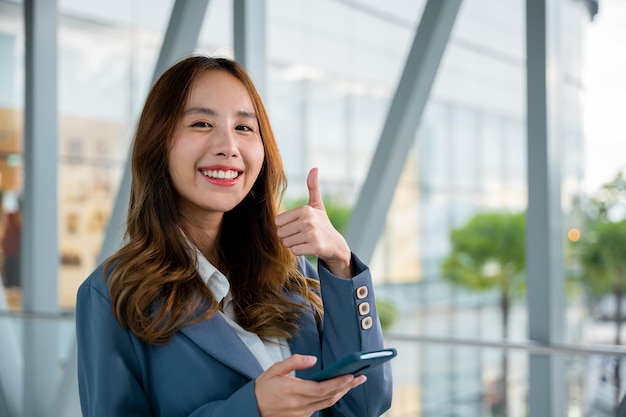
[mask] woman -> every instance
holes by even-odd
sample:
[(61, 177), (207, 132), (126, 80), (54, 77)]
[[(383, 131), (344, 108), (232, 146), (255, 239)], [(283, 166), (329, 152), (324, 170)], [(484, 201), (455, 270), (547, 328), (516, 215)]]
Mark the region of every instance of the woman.
[[(391, 381), (389, 365), (381, 366), (364, 377), (344, 376), (318, 383), (304, 379), (351, 352), (382, 348), (382, 336), (376, 313), (369, 270), (350, 251), (343, 237), (331, 226), (322, 202), (315, 168), (307, 179), (310, 196), (309, 205), (278, 214), (278, 203), (287, 181), (265, 108), (247, 73), (236, 63), (226, 59), (195, 56), (180, 61), (162, 75), (149, 94), (137, 128), (132, 151), (132, 182), (125, 245), (86, 279), (77, 295), (78, 372), (82, 412), (86, 416), (378, 416), (391, 406)], [(319, 258), (318, 272), (300, 255), (313, 255)]]

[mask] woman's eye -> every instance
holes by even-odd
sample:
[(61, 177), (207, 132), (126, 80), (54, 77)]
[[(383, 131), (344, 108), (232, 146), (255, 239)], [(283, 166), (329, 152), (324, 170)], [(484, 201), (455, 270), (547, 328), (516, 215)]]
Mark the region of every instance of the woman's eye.
[(197, 122), (196, 122), (191, 125), (192, 127), (205, 128), (210, 128), (211, 126), (211, 124), (207, 122), (199, 121)]
[(239, 125), (234, 129), (242, 131), (247, 131), (251, 132), (254, 130), (248, 126), (243, 125)]

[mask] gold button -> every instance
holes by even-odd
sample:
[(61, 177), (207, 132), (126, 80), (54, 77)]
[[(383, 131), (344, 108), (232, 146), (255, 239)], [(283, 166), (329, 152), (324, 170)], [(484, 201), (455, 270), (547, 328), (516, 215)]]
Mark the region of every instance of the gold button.
[(358, 299), (362, 299), (366, 298), (368, 294), (368, 290), (367, 286), (360, 286), (362, 287), (358, 287), (356, 291), (356, 296)]
[(370, 310), (370, 306), (368, 302), (363, 302), (358, 305), (358, 308), (360, 315), (365, 315), (369, 314)]
[(371, 316), (367, 316), (361, 320), (361, 325), (362, 329), (366, 330), (371, 328), (373, 324), (373, 320), (372, 320)]

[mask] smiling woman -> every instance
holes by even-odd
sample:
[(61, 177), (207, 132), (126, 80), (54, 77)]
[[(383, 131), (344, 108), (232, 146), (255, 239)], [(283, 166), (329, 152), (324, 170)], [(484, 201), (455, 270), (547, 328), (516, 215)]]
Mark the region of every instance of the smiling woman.
[[(183, 219), (192, 220), (194, 227), (182, 227), (189, 233), (195, 230), (198, 223), (213, 227), (212, 236), (216, 236), (223, 213), (232, 210), (250, 191), (260, 172), (264, 159), (264, 148), (253, 103), (243, 84), (232, 74), (222, 71), (210, 71), (197, 77), (190, 94), (184, 115), (176, 127), (168, 161), (172, 181), (175, 191), (184, 198), (178, 199), (179, 211)], [(209, 260), (215, 261), (214, 247), (199, 248)]]
[[(278, 207), (287, 181), (264, 105), (246, 72), (234, 61), (194, 55), (179, 62), (163, 74), (149, 94), (137, 128), (132, 151), (132, 179), (125, 245), (87, 278), (78, 291), (76, 312), (81, 405), (84, 416), (134, 415), (173, 416), (379, 416), (391, 406), (391, 377), (388, 363), (363, 376), (342, 375), (319, 383), (306, 378), (350, 353), (382, 349), (383, 343), (369, 270), (351, 251), (342, 235), (333, 228), (324, 208), (316, 169), (312, 169), (307, 180), (309, 204), (278, 214)], [(303, 256), (319, 257), (317, 270)]]

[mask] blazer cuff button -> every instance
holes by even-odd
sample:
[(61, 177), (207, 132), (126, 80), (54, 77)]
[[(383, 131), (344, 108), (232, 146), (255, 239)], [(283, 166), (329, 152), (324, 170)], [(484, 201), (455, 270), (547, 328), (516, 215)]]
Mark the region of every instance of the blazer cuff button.
[(370, 304), (367, 302), (363, 302), (358, 305), (358, 308), (360, 315), (364, 316), (370, 313)]
[(361, 286), (357, 288), (356, 293), (356, 297), (359, 299), (363, 299), (367, 297), (369, 292), (367, 286)]

